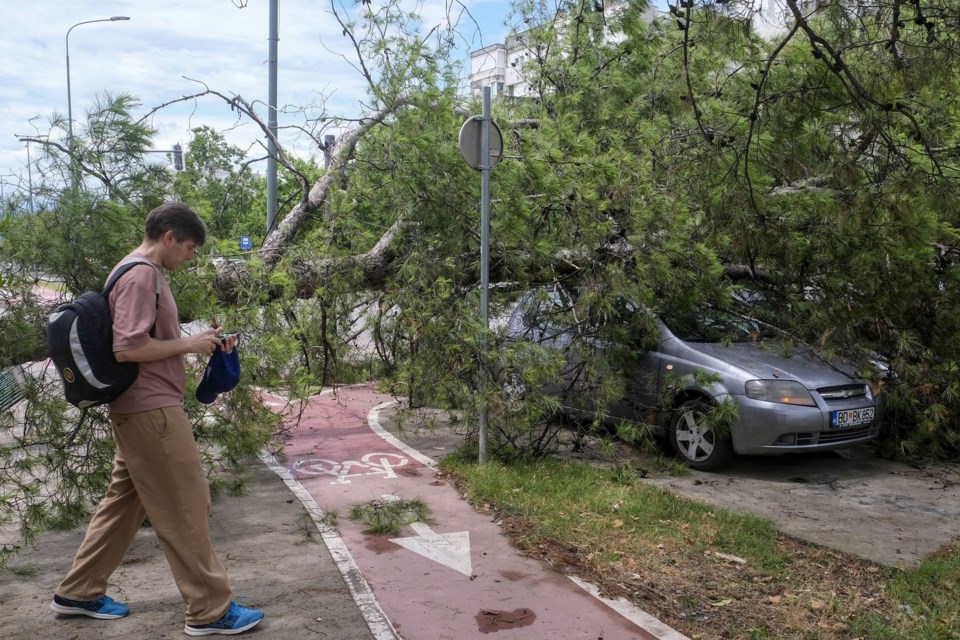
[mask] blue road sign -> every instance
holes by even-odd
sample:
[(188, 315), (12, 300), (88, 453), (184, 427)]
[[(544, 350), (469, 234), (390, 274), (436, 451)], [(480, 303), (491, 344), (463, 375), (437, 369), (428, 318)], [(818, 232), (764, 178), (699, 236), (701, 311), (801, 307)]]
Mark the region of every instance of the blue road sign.
[(251, 237), (247, 235), (243, 235), (240, 239), (240, 246), (241, 250), (246, 251), (251, 249)]

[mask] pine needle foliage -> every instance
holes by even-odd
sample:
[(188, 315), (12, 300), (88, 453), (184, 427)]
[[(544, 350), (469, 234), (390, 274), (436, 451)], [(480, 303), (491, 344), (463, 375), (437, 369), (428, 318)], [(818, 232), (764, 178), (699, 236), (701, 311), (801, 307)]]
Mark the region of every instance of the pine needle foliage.
[[(170, 193), (189, 199), (213, 231), (208, 254), (172, 279), (185, 323), (213, 321), (241, 332), (245, 381), (282, 391), (294, 400), (326, 386), (376, 379), (411, 405), (463, 409), (465, 424), (476, 430), (481, 408), (489, 408), (492, 451), (508, 460), (544, 456), (557, 445), (559, 398), (543, 390), (569, 383), (568, 354), (580, 362), (574, 377), (585, 412), (601, 421), (607, 404), (623, 392), (632, 357), (651, 337), (651, 322), (624, 309), (668, 312), (700, 304), (729, 305), (732, 291), (750, 290), (764, 303), (752, 312), (828, 357), (847, 358), (884, 398), (884, 451), (908, 458), (956, 459), (960, 454), (960, 319), (960, 130), (958, 126), (960, 6), (937, 0), (830, 3), (811, 13), (785, 0), (784, 30), (763, 39), (749, 27), (754, 2), (693, 0), (670, 5), (665, 19), (651, 20), (644, 2), (522, 1), (515, 3), (513, 36), (527, 48), (516, 69), (530, 88), (528, 96), (499, 96), (492, 113), (504, 133), (504, 157), (491, 175), (490, 328), (479, 321), (480, 177), (460, 158), (456, 137), (466, 113), (480, 113), (479, 100), (457, 88), (464, 71), (453, 56), (457, 24), (433, 30), (394, 2), (334, 8), (369, 90), (367, 104), (387, 115), (342, 156), (333, 176), (309, 160), (295, 161), (282, 172), (283, 217), (307, 197), (298, 180), (329, 177), (325, 197), (275, 263), (231, 249), (242, 232), (260, 240), (264, 187), (217, 132), (201, 127), (195, 131), (196, 152), (177, 179), (145, 153), (155, 132), (132, 115), (138, 104), (131, 96), (103, 97), (78, 125), (72, 147), (53, 144), (66, 130), (62, 118), (51, 121), (37, 216), (9, 216), (1, 223), (0, 261), (20, 270), (1, 277), (13, 311), (0, 317), (4, 364), (42, 361), (44, 307), (27, 296), (43, 274), (54, 276), (65, 297), (99, 286), (107, 269), (138, 241), (143, 215)], [(5, 452), (12, 479), (2, 487), (4, 515), (18, 514), (31, 530), (77, 519), (105, 478), (110, 452), (102, 415), (72, 437), (75, 422), (42, 374), (33, 374), (27, 410), (6, 417), (14, 442)], [(283, 430), (248, 387), (211, 409), (186, 403), (212, 470), (234, 469)], [(521, 296), (544, 291), (576, 293), (543, 310), (576, 334), (566, 354), (502, 339), (497, 329)], [(228, 297), (218, 288), (210, 256), (244, 260), (245, 276)], [(326, 127), (351, 123), (306, 109), (304, 131), (319, 141)], [(361, 259), (393, 233), (375, 273)], [(3, 211), (24, 211), (23, 199), (9, 198)], [(48, 496), (34, 485), (38, 476), (54, 483)], [(74, 455), (68, 445), (81, 435), (86, 448)], [(203, 362), (189, 363), (195, 381)]]

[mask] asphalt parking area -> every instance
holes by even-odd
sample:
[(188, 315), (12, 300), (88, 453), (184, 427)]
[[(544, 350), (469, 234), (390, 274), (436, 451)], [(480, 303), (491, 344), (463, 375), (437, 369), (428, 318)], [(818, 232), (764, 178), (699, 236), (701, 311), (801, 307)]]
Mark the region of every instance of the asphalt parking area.
[(738, 458), (721, 472), (707, 473), (694, 471), (683, 477), (651, 477), (644, 480), (662, 486), (676, 493), (715, 505), (762, 515), (775, 521), (779, 530), (794, 537), (862, 557), (888, 566), (913, 568), (925, 557), (960, 536), (960, 469), (934, 466), (921, 469), (878, 457), (868, 445), (845, 450), (815, 454)]

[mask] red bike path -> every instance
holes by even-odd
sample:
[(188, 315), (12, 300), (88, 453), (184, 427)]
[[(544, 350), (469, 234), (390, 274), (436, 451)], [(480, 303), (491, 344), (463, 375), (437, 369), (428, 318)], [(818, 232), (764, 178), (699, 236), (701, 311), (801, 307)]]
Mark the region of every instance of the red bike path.
[[(602, 600), (584, 590), (592, 588), (549, 568), (542, 562), (521, 556), (491, 519), (473, 510), (453, 487), (435, 475), (432, 460), (378, 428), (378, 411), (396, 404), (394, 398), (367, 387), (346, 387), (312, 397), (305, 405), (289, 406), (279, 397), (264, 396), (264, 402), (282, 412), (290, 430), (281, 461), (267, 460), (318, 519), (323, 537), (377, 640), (459, 640), (490, 637), (499, 640), (595, 639), (681, 640), (685, 637), (625, 601)], [(362, 503), (420, 499), (427, 504), (432, 521), (404, 526), (398, 536), (363, 534), (363, 523), (349, 519), (352, 506)], [(323, 524), (324, 514), (337, 514), (335, 531)]]

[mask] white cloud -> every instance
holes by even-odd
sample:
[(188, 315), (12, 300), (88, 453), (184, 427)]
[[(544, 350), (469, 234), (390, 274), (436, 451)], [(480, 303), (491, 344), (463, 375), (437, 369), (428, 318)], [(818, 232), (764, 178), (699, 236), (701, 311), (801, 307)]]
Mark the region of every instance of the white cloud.
[[(142, 111), (202, 90), (203, 86), (186, 78), (206, 83), (211, 89), (261, 102), (260, 112), (265, 115), (268, 78), (268, 0), (167, 0), (147, 3), (142, 0), (36, 0), (29, 2), (0, 2), (0, 22), (6, 30), (0, 46), (0, 172), (0, 176), (25, 175), (26, 151), (15, 135), (32, 134), (31, 117), (40, 131), (47, 131), (46, 119), (53, 114), (67, 115), (66, 60), (66, 33), (77, 22), (129, 15), (130, 20), (77, 25), (69, 34), (70, 80), (75, 124), (100, 92), (129, 93), (141, 99)], [(333, 115), (356, 117), (366, 94), (366, 83), (353, 65), (354, 54), (326, 0), (282, 0), (279, 5), (279, 102), (281, 107), (323, 103)], [(429, 0), (419, 4), (425, 30), (440, 22), (447, 9), (458, 15), (466, 6), (480, 28), (463, 12), (458, 43), (465, 53), (501, 39), (506, 31), (501, 25), (509, 10), (509, 0)], [(157, 145), (164, 148), (188, 141), (190, 128), (204, 124), (218, 129), (236, 124), (236, 117), (222, 101), (209, 98), (169, 107), (150, 120), (158, 130)], [(245, 122), (228, 134), (229, 141), (245, 149), (262, 137), (254, 125)], [(280, 127), (301, 122), (301, 114), (279, 115)], [(342, 5), (354, 12), (359, 4), (349, 0)]]

